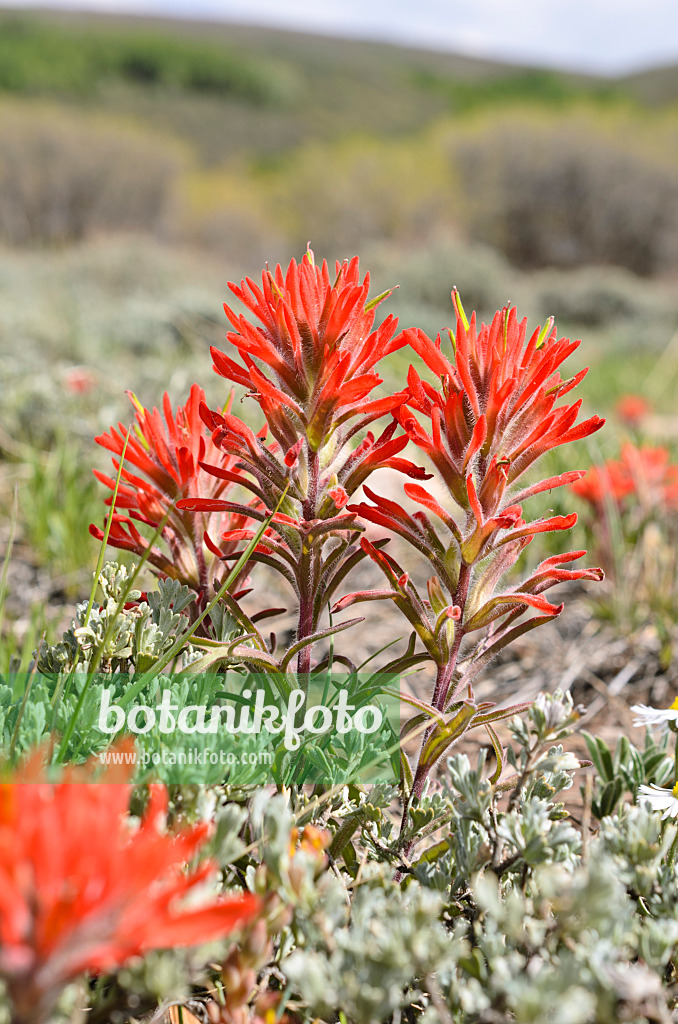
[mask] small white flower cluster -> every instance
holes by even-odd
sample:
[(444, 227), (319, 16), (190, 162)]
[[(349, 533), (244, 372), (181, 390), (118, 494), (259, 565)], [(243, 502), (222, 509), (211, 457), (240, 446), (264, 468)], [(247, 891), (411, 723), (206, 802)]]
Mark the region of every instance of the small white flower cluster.
[(631, 711), (635, 713), (637, 717), (633, 720), (633, 726), (643, 726), (647, 728), (663, 724), (674, 723), (678, 720), (678, 697), (668, 709), (658, 709), (641, 704), (632, 706)]
[(671, 789), (665, 789), (652, 784), (650, 785), (640, 785), (638, 792), (638, 802), (644, 801), (648, 802), (654, 811), (663, 811), (662, 815), (662, 819), (678, 817), (678, 784)]
[[(678, 783), (671, 789), (666, 789), (653, 784), (640, 786), (638, 792), (638, 803), (642, 800), (650, 804), (652, 810), (662, 811), (662, 819), (678, 817)], [(658, 709), (644, 705), (635, 705), (630, 708), (637, 716), (634, 720), (633, 725), (649, 728), (664, 724), (672, 724), (678, 722), (678, 697), (668, 709)]]

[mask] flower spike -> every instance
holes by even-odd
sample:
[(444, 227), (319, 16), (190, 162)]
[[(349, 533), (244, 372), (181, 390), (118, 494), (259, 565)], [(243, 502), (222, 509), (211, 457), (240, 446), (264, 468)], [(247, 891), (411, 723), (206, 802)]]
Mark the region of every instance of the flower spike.
[[(243, 526), (245, 519), (231, 515), (209, 514), (198, 519), (180, 510), (177, 501), (200, 494), (213, 500), (222, 498), (233, 485), (245, 481), (236, 469), (236, 459), (215, 446), (200, 417), (205, 406), (203, 389), (193, 384), (187, 403), (173, 411), (168, 395), (163, 398), (163, 411), (145, 409), (134, 395), (129, 394), (136, 411), (136, 428), (130, 432), (121, 424), (96, 438), (96, 442), (113, 453), (113, 464), (116, 470), (127, 438), (127, 447), (109, 538), (110, 545), (142, 555), (149, 545), (134, 523), (141, 523), (154, 529), (169, 510), (169, 517), (161, 535), (162, 547), (153, 547), (148, 556), (149, 563), (162, 575), (177, 579), (197, 592), (206, 592), (219, 565), (213, 554), (215, 547), (213, 536)], [(114, 479), (96, 470), (94, 474), (107, 488), (114, 489)], [(93, 523), (89, 531), (99, 540), (103, 539), (103, 531)], [(219, 559), (234, 550), (233, 545), (220, 549)]]
[[(500, 582), (535, 535), (574, 527), (577, 515), (552, 515), (529, 523), (523, 517), (523, 502), (533, 495), (568, 484), (581, 487), (582, 472), (572, 471), (518, 488), (515, 484), (542, 455), (554, 447), (591, 435), (605, 422), (596, 415), (577, 424), (581, 403), (557, 403), (584, 379), (585, 369), (564, 380), (558, 370), (580, 343), (558, 338), (553, 321), (528, 336), (526, 320), (519, 321), (514, 307), (499, 310), (489, 325), (477, 326), (475, 313), (468, 318), (455, 289), (456, 330), (450, 333), (451, 351), (444, 353), (440, 335), (433, 341), (420, 329), (405, 330), (404, 337), (439, 383), (434, 387), (411, 366), (408, 376), (409, 396), (394, 414), (409, 439), (430, 458), (450, 498), (414, 483), (404, 483), (405, 496), (435, 516), (435, 527), (424, 511), (411, 513), (396, 501), (364, 488), (369, 501), (347, 506), (358, 516), (399, 535), (426, 556), (437, 574), (429, 583), (429, 600), (423, 601), (409, 582), (406, 599), (395, 577), (396, 568), (384, 553), (368, 551), (390, 580), (390, 595), (414, 626), (438, 670), (432, 706), (439, 713), (459, 699), (463, 681), (474, 677), (473, 663), (486, 664), (487, 637), (476, 640), (474, 633), (489, 630), (495, 639), (489, 649), (500, 650), (505, 639), (557, 617), (564, 607), (547, 601), (542, 592), (560, 582), (573, 579), (602, 580), (602, 569), (564, 569), (559, 567), (584, 555), (579, 551), (545, 560), (523, 584), (499, 590)], [(472, 704), (465, 701), (444, 735), (432, 727), (425, 737), (413, 785), (412, 795), (419, 797), (434, 759), (432, 749), (440, 752), (475, 722)], [(515, 619), (537, 612), (523, 626), (508, 628)], [(461, 676), (456, 668), (461, 657), (465, 667)], [(434, 626), (428, 619), (428, 609), (435, 613)]]
[[(389, 292), (369, 301), (369, 274), (361, 280), (357, 258), (337, 264), (333, 281), (326, 261), (318, 264), (309, 249), (299, 264), (292, 260), (287, 269), (264, 270), (260, 286), (249, 278), (228, 287), (247, 311), (239, 314), (226, 304), (225, 312), (233, 330), (226, 335), (231, 351), (212, 350), (215, 372), (247, 388), (263, 412), (275, 443), (269, 445), (229, 412), (202, 412), (214, 446), (235, 462), (232, 471), (241, 472), (264, 509), (273, 510), (286, 489), (282, 511), (289, 517), (286, 523), (278, 516), (253, 556), (253, 561), (265, 561), (292, 583), (299, 606), (298, 642), (314, 634), (336, 584), (365, 553), (356, 543), (363, 528), (347, 502), (360, 485), (378, 468), (390, 468), (416, 479), (426, 479), (426, 471), (399, 455), (409, 442), (405, 433), (395, 437), (399, 425), (395, 415), (410, 396), (407, 390), (376, 398), (371, 393), (383, 382), (376, 370), (379, 360), (406, 344), (392, 315), (376, 326), (376, 308)], [(311, 645), (302, 645), (298, 660), (299, 672), (307, 673), (310, 665)], [(189, 498), (179, 501), (181, 511), (204, 511), (209, 508)], [(246, 536), (241, 523), (221, 537), (229, 542)], [(377, 435), (366, 428), (384, 416), (392, 421)], [(225, 503), (223, 512), (246, 514), (242, 508)], [(332, 553), (323, 549), (330, 538), (337, 543)]]

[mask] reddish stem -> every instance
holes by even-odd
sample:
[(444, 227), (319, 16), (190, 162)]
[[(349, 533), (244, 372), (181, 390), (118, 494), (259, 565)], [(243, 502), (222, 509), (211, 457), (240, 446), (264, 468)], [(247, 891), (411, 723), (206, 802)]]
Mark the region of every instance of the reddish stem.
[[(464, 633), (462, 625), (471, 577), (472, 567), (462, 563), (453, 602), (461, 609), (461, 614), (455, 633), (454, 643), (447, 663), (438, 666), (432, 704), (439, 712), (444, 712), (451, 682), (453, 678)], [(412, 797), (421, 798), (431, 767), (423, 762), (422, 755), (434, 726), (426, 730), (423, 738), (413, 782), (412, 790), (405, 804), (401, 821), (401, 833), (407, 825), (409, 808)], [(404, 857), (408, 857), (416, 841), (412, 839), (403, 850)]]
[[(314, 627), (313, 615), (317, 571), (317, 553), (304, 537), (300, 559), (299, 584), (300, 593), (297, 640), (304, 639), (312, 634)], [(317, 509), (320, 462), (318, 452), (312, 450), (306, 441), (307, 453), (308, 479), (307, 496), (303, 504), (303, 515), (306, 522), (317, 518)], [(310, 644), (300, 650), (297, 659), (297, 671), (301, 684), (305, 683), (310, 672), (312, 645)]]

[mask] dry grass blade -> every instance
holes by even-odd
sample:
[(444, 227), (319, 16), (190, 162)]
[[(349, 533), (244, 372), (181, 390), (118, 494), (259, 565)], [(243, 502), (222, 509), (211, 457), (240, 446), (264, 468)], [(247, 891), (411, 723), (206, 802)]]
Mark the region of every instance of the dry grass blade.
[(166, 1018), (167, 1024), (204, 1024), (203, 1020), (197, 1017), (186, 1007), (182, 1005), (174, 1005), (169, 1008)]

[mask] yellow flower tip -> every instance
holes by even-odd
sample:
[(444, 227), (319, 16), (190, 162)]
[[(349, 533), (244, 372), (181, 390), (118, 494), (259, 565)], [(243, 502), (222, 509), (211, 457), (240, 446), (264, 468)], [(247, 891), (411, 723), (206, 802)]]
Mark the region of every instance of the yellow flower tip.
[(676, 697), (670, 706), (669, 710), (678, 710), (678, 697)]
[(672, 790), (672, 793), (675, 798), (678, 799), (678, 781), (674, 786)]
[(135, 409), (138, 413), (143, 415), (145, 410), (142, 404), (134, 392), (128, 389), (127, 393)]
[[(465, 330), (468, 330), (470, 325), (469, 321), (462, 304), (458, 289), (455, 285), (452, 291), (452, 299), (456, 315), (463, 323)], [(452, 341), (452, 332), (450, 332), (450, 338)]]

